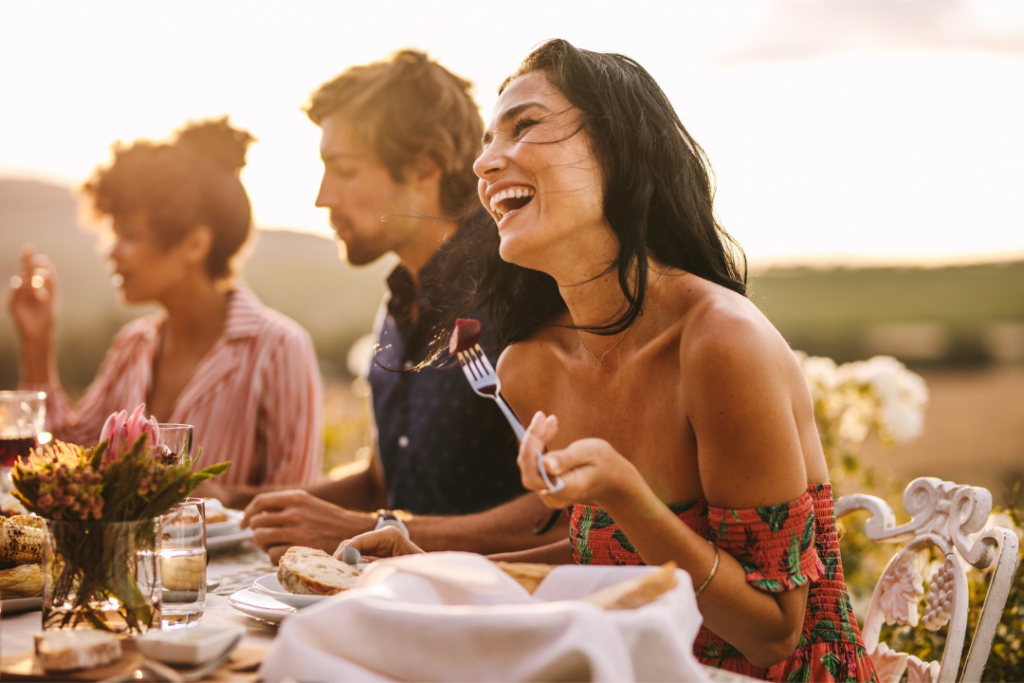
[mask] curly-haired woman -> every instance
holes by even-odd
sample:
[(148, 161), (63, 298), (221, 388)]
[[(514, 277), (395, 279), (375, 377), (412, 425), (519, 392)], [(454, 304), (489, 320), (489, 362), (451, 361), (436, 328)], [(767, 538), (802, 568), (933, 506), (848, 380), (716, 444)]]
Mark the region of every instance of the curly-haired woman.
[(263, 306), (247, 286), (233, 281), (233, 262), (251, 233), (251, 204), (239, 177), (252, 136), (231, 126), (226, 118), (186, 124), (167, 143), (144, 140), (114, 146), (112, 163), (98, 167), (82, 191), (98, 215), (112, 220), (113, 244), (109, 256), (127, 304), (156, 303), (162, 310), (129, 323), (117, 335), (94, 381), (74, 408), (61, 388), (55, 365), (56, 282), (52, 265), (26, 248), (8, 305), (21, 341), (21, 386), (47, 391), (47, 426), (56, 438), (76, 443), (95, 444), (106, 415), (144, 403), (159, 422), (194, 424), (196, 443), (203, 448), (202, 466), (230, 459), (233, 467), (218, 480), (219, 494), (231, 500), (233, 488), (265, 484), (302, 484), (318, 480), (322, 470), (321, 385), (316, 356), (308, 333), (293, 321)]

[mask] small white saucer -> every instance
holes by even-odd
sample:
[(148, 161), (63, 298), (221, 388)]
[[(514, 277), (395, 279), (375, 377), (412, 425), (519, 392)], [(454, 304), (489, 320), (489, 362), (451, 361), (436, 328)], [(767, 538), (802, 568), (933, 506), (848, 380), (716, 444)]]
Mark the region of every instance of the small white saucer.
[(250, 616), (274, 623), (278, 623), (287, 616), (296, 612), (295, 608), (280, 602), (269, 596), (257, 593), (251, 587), (237, 592), (230, 596), (229, 603), (232, 607)]

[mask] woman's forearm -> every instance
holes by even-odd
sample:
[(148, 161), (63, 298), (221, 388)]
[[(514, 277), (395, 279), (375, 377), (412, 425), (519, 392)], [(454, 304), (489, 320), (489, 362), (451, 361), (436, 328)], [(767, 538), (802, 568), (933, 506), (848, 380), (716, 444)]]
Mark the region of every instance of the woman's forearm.
[(51, 335), (46, 338), (30, 341), (22, 339), (20, 353), (20, 370), (19, 379), (21, 384), (38, 385), (44, 385), (57, 380), (55, 356), (55, 346)]
[[(779, 594), (765, 592), (748, 583), (742, 565), (726, 551), (718, 549), (718, 566), (712, 579), (698, 598), (705, 625), (737, 648), (756, 665), (768, 666), (789, 656), (797, 644), (803, 621), (807, 591), (806, 587)], [(647, 564), (658, 565), (672, 561), (690, 574), (695, 589), (702, 585), (710, 574), (715, 563), (716, 549), (671, 512), (648, 488), (646, 492), (634, 494), (631, 501), (602, 506), (616, 522)], [(652, 516), (652, 511), (660, 506), (660, 512)]]

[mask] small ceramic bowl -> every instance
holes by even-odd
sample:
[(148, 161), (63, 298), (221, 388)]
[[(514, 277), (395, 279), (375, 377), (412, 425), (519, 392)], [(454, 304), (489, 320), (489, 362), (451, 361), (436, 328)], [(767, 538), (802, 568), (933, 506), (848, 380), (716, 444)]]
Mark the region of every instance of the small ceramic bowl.
[(140, 651), (145, 657), (170, 664), (200, 665), (213, 659), (222, 653), (232, 640), (246, 631), (243, 627), (200, 627), (195, 627), (167, 630), (155, 630), (135, 639)]

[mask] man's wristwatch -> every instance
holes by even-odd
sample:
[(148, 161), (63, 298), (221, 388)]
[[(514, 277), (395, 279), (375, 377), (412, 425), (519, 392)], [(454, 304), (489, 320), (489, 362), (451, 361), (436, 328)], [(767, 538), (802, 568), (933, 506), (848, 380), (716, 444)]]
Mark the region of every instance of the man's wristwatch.
[(378, 516), (378, 520), (374, 530), (378, 530), (388, 526), (393, 526), (398, 528), (407, 539), (410, 537), (408, 529), (402, 521), (398, 519), (392, 511), (383, 509), (377, 511)]

